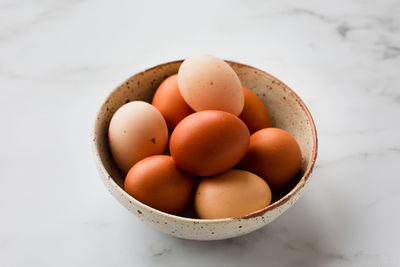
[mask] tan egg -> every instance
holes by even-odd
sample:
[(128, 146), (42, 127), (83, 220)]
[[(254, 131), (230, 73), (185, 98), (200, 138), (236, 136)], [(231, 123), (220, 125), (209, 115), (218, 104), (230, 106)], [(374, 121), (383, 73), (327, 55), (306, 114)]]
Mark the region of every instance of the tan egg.
[(244, 95), (240, 80), (232, 68), (224, 61), (216, 57), (209, 55), (196, 55), (186, 59), (179, 68), (178, 79), (179, 89), (183, 98), (190, 107), (196, 111), (209, 110), (222, 110), (238, 116), (242, 111), (244, 106)]
[(126, 174), (132, 166), (139, 161), (144, 158), (152, 155), (161, 154), (165, 152), (168, 141), (168, 132), (167, 125), (162, 115), (158, 109), (148, 103), (141, 101), (134, 101), (124, 105), (117, 110), (113, 116), (110, 123), (108, 135), (110, 148), (114, 159), (119, 168)]
[(197, 214), (202, 219), (215, 219), (237, 217), (241, 217), (264, 208), (268, 206), (271, 202), (271, 191), (267, 183), (260, 177), (252, 173), (242, 170), (233, 169), (219, 175), (205, 178), (200, 183), (196, 191), (194, 203)]

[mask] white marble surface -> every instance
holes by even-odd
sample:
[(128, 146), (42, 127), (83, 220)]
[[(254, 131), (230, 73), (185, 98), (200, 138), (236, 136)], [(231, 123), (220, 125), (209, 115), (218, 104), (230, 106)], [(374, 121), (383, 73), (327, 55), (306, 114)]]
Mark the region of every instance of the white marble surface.
[[(0, 0), (0, 266), (316, 266), (400, 266), (400, 119), (400, 2), (396, 0), (374, 1), (349, 0), (333, 1), (192, 1), (102, 1)], [(318, 163), (311, 181), (304, 195), (295, 206), (267, 227), (246, 236), (230, 240), (213, 242), (198, 242), (177, 239), (157, 232), (144, 224), (116, 202), (106, 190), (99, 178), (93, 162), (90, 147), (90, 133), (95, 114), (106, 95), (118, 84), (132, 74), (156, 64), (202, 52), (259, 67), (278, 77), (294, 89), (308, 105), (317, 125), (320, 143)]]

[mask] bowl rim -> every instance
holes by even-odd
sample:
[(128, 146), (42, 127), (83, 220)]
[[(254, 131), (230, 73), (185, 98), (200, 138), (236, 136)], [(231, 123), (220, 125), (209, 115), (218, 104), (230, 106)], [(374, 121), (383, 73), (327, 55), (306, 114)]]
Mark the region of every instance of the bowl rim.
[(317, 132), (314, 121), (310, 112), (307, 107), (298, 95), (288, 86), (283, 82), (274, 76), (253, 66), (224, 59), (224, 61), (231, 65), (232, 64), (248, 68), (263, 74), (278, 82), (290, 93), (305, 112), (311, 126), (313, 143), (312, 153), (310, 161), (302, 177), (292, 189), (285, 195), (277, 201), (264, 208), (246, 215), (238, 217), (215, 219), (205, 219), (189, 218), (171, 214), (153, 208), (137, 200), (124, 191), (114, 180), (105, 168), (101, 160), (96, 144), (96, 127), (99, 122), (99, 116), (104, 107), (107, 103), (109, 98), (124, 84), (132, 78), (132, 77), (167, 65), (181, 63), (185, 60), (180, 58), (179, 60), (169, 61), (146, 69), (130, 76), (108, 94), (102, 104), (96, 115), (92, 129), (91, 139), (92, 147), (92, 151), (97, 166), (104, 176), (110, 178), (103, 181), (110, 183), (114, 189), (129, 201), (129, 203), (135, 202), (137, 205), (150, 210), (152, 213), (168, 217), (172, 219), (194, 223), (223, 223), (262, 216), (267, 212), (281, 206), (287, 202), (300, 190), (304, 187), (310, 176), (316, 161), (318, 149), (318, 141)]

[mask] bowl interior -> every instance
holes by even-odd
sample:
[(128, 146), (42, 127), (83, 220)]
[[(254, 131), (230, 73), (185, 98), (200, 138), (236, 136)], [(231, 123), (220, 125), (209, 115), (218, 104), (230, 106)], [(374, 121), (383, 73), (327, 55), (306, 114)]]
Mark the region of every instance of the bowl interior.
[[(264, 72), (253, 67), (233, 62), (226, 61), (238, 75), (242, 83), (242, 85), (250, 89), (260, 97), (268, 109), (272, 118), (273, 126), (283, 129), (292, 134), (299, 144), (302, 152), (302, 161), (301, 170), (291, 186), (280, 192), (274, 192), (273, 197), (273, 202), (282, 201), (290, 197), (287, 193), (304, 184), (307, 179), (316, 159), (317, 143), (315, 127), (311, 116), (306, 107), (299, 97), (283, 83), (274, 77)], [(138, 100), (150, 102), (156, 90), (162, 81), (167, 77), (178, 72), (179, 67), (182, 61), (175, 61), (156, 66), (143, 72), (134, 75), (118, 87), (110, 94), (101, 108), (98, 115), (94, 130), (94, 138), (96, 153), (99, 157), (102, 165), (114, 182), (122, 189), (124, 181), (124, 175), (116, 165), (109, 150), (107, 134), (110, 120), (112, 116), (118, 108), (129, 101)], [(193, 212), (190, 208), (181, 215), (185, 217), (193, 217)], [(298, 182), (302, 180), (302, 185)]]

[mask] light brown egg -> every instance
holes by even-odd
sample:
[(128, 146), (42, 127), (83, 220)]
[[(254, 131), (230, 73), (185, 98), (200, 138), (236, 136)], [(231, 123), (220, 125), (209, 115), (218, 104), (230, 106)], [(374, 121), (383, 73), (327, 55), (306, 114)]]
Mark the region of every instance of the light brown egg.
[(302, 158), (300, 147), (294, 137), (284, 130), (276, 128), (265, 128), (254, 133), (250, 139), (250, 144), (248, 152), (240, 163), (241, 168), (254, 173), (265, 179), (272, 190), (278, 190), (283, 188), (289, 184), (296, 176), (300, 169)]
[(179, 90), (178, 85), (177, 74), (174, 74), (163, 81), (157, 90), (153, 98), (152, 103), (163, 115), (167, 123), (170, 132), (172, 132), (178, 123), (184, 118), (194, 112), (187, 104), (182, 97)]
[(119, 168), (125, 173), (137, 162), (144, 158), (152, 155), (161, 154), (165, 152), (168, 142), (168, 132), (167, 125), (162, 115), (158, 109), (148, 103), (141, 101), (133, 101), (122, 106), (116, 111), (111, 120), (108, 133), (110, 149), (114, 159)]
[(239, 116), (247, 126), (251, 134), (259, 130), (265, 128), (273, 126), (271, 120), (268, 110), (264, 104), (258, 96), (248, 88), (243, 87), (245, 99), (245, 104), (242, 112)]
[(215, 175), (223, 172), (231, 168), (240, 161), (247, 151), (249, 143), (250, 134), (246, 126), (238, 117), (227, 112), (216, 110), (208, 110), (194, 113), (188, 116), (177, 125), (171, 136), (169, 146), (171, 155), (178, 166), (185, 171), (193, 175), (202, 176), (206, 176)]
[(194, 189), (195, 181), (194, 177), (187, 174), (182, 171), (175, 165), (173, 160), (170, 156), (164, 155), (156, 155), (144, 159), (135, 164), (129, 171), (125, 179), (124, 188), (126, 192), (141, 202), (156, 209), (172, 214), (176, 214), (182, 211), (190, 202), (192, 198)]
[(189, 106), (196, 111), (209, 110), (222, 110), (233, 114), (238, 115), (242, 112), (244, 104), (244, 95), (240, 80), (235, 72), (227, 63), (220, 59), (210, 55), (196, 55), (186, 59), (179, 68), (178, 77), (179, 88), (182, 96)]
[(271, 202), (271, 191), (267, 183), (260, 177), (252, 173), (246, 171), (233, 169), (219, 175), (205, 178), (200, 183), (195, 194), (195, 198), (194, 202), (196, 211), (198, 215), (201, 219), (214, 219), (236, 217), (241, 217), (264, 208), (268, 206)]

